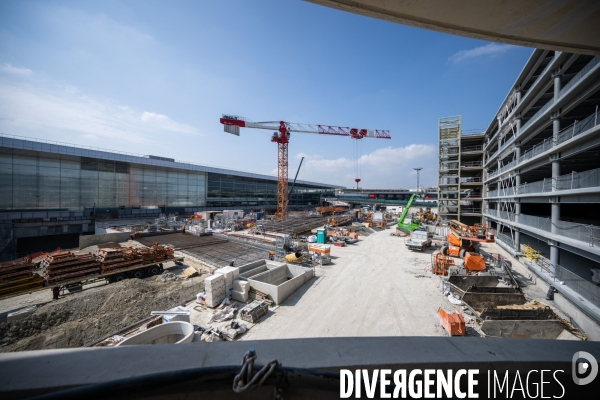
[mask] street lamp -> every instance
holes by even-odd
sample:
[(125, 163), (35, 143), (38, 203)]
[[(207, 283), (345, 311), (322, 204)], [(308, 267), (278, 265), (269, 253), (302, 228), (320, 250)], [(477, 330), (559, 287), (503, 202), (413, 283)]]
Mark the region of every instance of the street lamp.
[(417, 192), (419, 192), (420, 182), (419, 183), (420, 174), (420, 170), (424, 169), (422, 167), (418, 167), (416, 168), (412, 168), (417, 171)]

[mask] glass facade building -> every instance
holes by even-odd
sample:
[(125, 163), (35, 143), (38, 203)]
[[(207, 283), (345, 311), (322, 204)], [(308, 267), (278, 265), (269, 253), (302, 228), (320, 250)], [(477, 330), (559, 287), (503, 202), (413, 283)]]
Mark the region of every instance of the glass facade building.
[[(276, 204), (277, 177), (180, 162), (160, 157), (116, 153), (93, 149), (0, 136), (0, 212), (34, 210), (57, 210), (72, 211), (95, 210), (96, 214), (108, 213), (113, 214), (126, 209), (149, 209), (166, 212), (198, 211), (206, 209), (251, 208), (274, 208)], [(302, 181), (298, 181), (290, 200), (290, 207), (305, 208), (318, 205), (322, 197), (332, 196), (336, 186)]]

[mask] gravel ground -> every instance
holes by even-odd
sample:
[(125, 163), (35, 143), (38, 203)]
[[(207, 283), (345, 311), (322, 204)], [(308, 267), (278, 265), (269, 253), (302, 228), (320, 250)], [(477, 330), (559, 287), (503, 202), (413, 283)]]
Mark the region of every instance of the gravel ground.
[(405, 248), (402, 238), (390, 236), (391, 228), (365, 237), (361, 237), (357, 244), (340, 247), (332, 247), (332, 264), (317, 268), (315, 277), (279, 306), (271, 316), (263, 320), (244, 336), (244, 340), (286, 338), (364, 336), (445, 336), (446, 332), (439, 322), (437, 311), (440, 306), (450, 312), (452, 306), (438, 288), (440, 278), (428, 272), (432, 249), (422, 252), (413, 252)]

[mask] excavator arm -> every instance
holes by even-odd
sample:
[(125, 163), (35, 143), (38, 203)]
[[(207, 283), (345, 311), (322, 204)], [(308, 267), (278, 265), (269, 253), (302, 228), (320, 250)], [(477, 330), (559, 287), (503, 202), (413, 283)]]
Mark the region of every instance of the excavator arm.
[(421, 197), (421, 195), (416, 193), (412, 194), (408, 201), (406, 206), (398, 221), (398, 226), (399, 226), (404, 223), (404, 220), (406, 216), (415, 197)]

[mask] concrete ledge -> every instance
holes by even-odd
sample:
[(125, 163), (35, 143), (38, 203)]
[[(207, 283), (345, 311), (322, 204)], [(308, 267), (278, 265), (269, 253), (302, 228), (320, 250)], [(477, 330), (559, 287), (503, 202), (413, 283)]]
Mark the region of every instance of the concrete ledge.
[(590, 340), (600, 341), (600, 309), (585, 299), (579, 294), (565, 285), (561, 285), (549, 275), (527, 261), (522, 261), (523, 264), (546, 284), (543, 290), (548, 290), (550, 285), (555, 287), (559, 291), (555, 295), (555, 302), (559, 309), (569, 315), (584, 331)]
[(95, 245), (111, 242), (124, 242), (130, 239), (131, 232), (121, 232), (119, 233), (113, 233), (98, 235), (83, 235), (79, 237), (79, 248), (82, 249), (90, 246)]
[(37, 389), (41, 390), (97, 383), (161, 372), (198, 368), (222, 366), (238, 366), (249, 347), (254, 347), (258, 356), (255, 365), (265, 365), (275, 358), (284, 366), (290, 367), (337, 371), (341, 368), (389, 368), (393, 369), (436, 368), (493, 368), (510, 370), (539, 369), (540, 365), (558, 363), (570, 371), (572, 358), (577, 351), (587, 351), (600, 360), (600, 342), (562, 341), (539, 339), (506, 339), (463, 337), (356, 337), (352, 338), (322, 338), (204, 343), (204, 342), (176, 345), (130, 346), (107, 348), (86, 348), (32, 351), (0, 354), (0, 393)]

